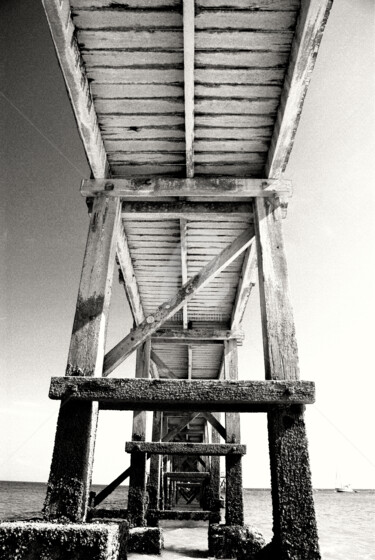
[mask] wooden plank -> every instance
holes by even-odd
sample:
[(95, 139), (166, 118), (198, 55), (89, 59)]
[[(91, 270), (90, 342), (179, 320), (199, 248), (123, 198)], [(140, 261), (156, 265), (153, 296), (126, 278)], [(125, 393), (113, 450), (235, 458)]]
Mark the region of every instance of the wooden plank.
[[(115, 8), (124, 10), (133, 9), (180, 9), (180, 0), (117, 0), (115, 4)], [(72, 9), (81, 9), (85, 8), (89, 9), (96, 8), (112, 8), (114, 3), (113, 0), (71, 0)]]
[(160, 329), (152, 334), (152, 342), (168, 343), (170, 344), (182, 342), (189, 343), (199, 343), (203, 341), (220, 341), (232, 339), (240, 339), (244, 337), (243, 332), (239, 330), (235, 331), (211, 329), (197, 329), (181, 330), (168, 328), (170, 329)]
[(289, 31), (294, 29), (295, 25), (297, 11), (266, 11), (244, 10), (240, 11), (228, 10), (202, 10), (197, 13), (195, 24), (197, 30), (218, 29), (230, 30), (231, 29), (237, 30), (242, 29), (248, 31), (252, 30), (261, 31)]
[(155, 178), (150, 177), (146, 179), (104, 179), (92, 180), (86, 179), (81, 182), (81, 195), (91, 197), (106, 190), (108, 196), (131, 197), (156, 197), (160, 196), (205, 197), (220, 196), (231, 197), (265, 197), (286, 196), (292, 194), (292, 182), (287, 180), (232, 178), (201, 178), (197, 177), (193, 179)]
[(185, 110), (185, 132), (186, 154), (186, 176), (190, 178), (194, 176), (194, 112), (195, 108), (194, 103), (194, 67), (195, 45), (195, 4), (190, 0), (183, 0), (183, 24), (184, 46), (184, 88)]
[(117, 30), (115, 29), (144, 30), (177, 28), (182, 26), (182, 21), (181, 14), (177, 11), (172, 11), (150, 10), (140, 12), (137, 10), (125, 9), (113, 7), (109, 9), (98, 9), (84, 10), (74, 9), (72, 13), (72, 18), (77, 30), (86, 29), (92, 30), (97, 29), (101, 30), (106, 29)]
[[(96, 110), (101, 114), (133, 114), (166, 113), (174, 113), (183, 112), (184, 108), (183, 98), (161, 99), (163, 98), (147, 99), (133, 99), (129, 98), (119, 99), (95, 98), (95, 104)], [(132, 74), (129, 74), (130, 78), (133, 82), (143, 78), (136, 77)], [(160, 78), (157, 76), (157, 80), (169, 79), (167, 75)], [(116, 73), (115, 79), (122, 79), (122, 76), (118, 77)]]
[(184, 139), (173, 139), (165, 138), (154, 140), (145, 139), (141, 140), (137, 139), (130, 139), (108, 140), (105, 135), (104, 137), (106, 148), (109, 152), (114, 152), (118, 151), (125, 152), (141, 152), (160, 151), (177, 152), (182, 153), (185, 149)]
[(157, 308), (154, 314), (149, 316), (135, 329), (126, 337), (115, 346), (105, 357), (103, 371), (103, 375), (108, 375), (138, 347), (147, 337), (160, 328), (163, 323), (171, 317), (202, 288), (209, 283), (210, 279), (216, 276), (243, 252), (250, 244), (253, 237), (250, 229), (239, 236), (233, 243), (228, 246), (218, 255), (211, 260), (197, 275), (192, 278), (177, 292), (175, 296)]
[(188, 349), (188, 366), (187, 379), (190, 380), (192, 379), (193, 373), (193, 351), (191, 346), (188, 346), (187, 351)]
[[(181, 256), (181, 280), (183, 285), (188, 281), (187, 260), (187, 220), (183, 218), (180, 221), (180, 234)], [(187, 305), (184, 305), (182, 309), (183, 311), (183, 328), (187, 330), (188, 324), (188, 320)]]
[(162, 375), (168, 378), (177, 378), (177, 377), (174, 373), (163, 361), (154, 350), (151, 350), (151, 358), (152, 362), (154, 362), (158, 369), (160, 375)]
[(200, 413), (192, 413), (187, 415), (178, 423), (176, 427), (169, 431), (163, 436), (162, 441), (164, 443), (170, 442), (174, 440), (177, 435), (178, 434), (191, 422), (200, 415), (198, 414)]
[(117, 239), (117, 258), (121, 272), (125, 290), (131, 311), (136, 325), (139, 325), (144, 319), (144, 311), (142, 305), (136, 278), (124, 228), (122, 223), (119, 224)]
[(231, 329), (235, 330), (240, 327), (251, 291), (255, 284), (255, 275), (257, 271), (256, 248), (255, 242), (253, 243), (246, 252), (241, 274), (238, 285), (235, 302), (233, 308), (231, 319)]
[(170, 410), (189, 411), (193, 408), (197, 412), (204, 411), (235, 411), (242, 412), (259, 410), (264, 412), (276, 405), (310, 404), (314, 402), (315, 396), (314, 382), (305, 381), (276, 380), (268, 381), (222, 381), (174, 379), (146, 379), (104, 378), (72, 377), (52, 377), (50, 386), (49, 397), (54, 400), (65, 399), (68, 395), (72, 401), (100, 401), (101, 408), (121, 410)]
[(98, 505), (107, 497), (122, 483), (130, 476), (131, 471), (131, 467), (128, 467), (124, 472), (120, 474), (117, 478), (96, 495), (94, 499), (94, 506)]
[(332, 0), (303, 0), (290, 55), (289, 64), (285, 80), (271, 145), (266, 166), (266, 175), (274, 177), (279, 177), (286, 167), (293, 144), (306, 94), (324, 29), (332, 4)]
[(240, 51), (222, 52), (200, 51), (196, 53), (195, 60), (196, 67), (213, 67), (217, 66), (222, 67), (248, 68), (252, 67), (271, 68), (281, 67), (286, 65), (288, 60), (288, 55), (286, 52), (268, 51)]
[(120, 202), (117, 197), (111, 198), (100, 195), (95, 198), (90, 220), (89, 231), (81, 275), (80, 284), (66, 371), (66, 375), (82, 375), (101, 376), (104, 356), (105, 335), (107, 324), (117, 237), (120, 219)]
[(105, 177), (109, 172), (108, 164), (104, 147), (99, 128), (88, 81), (78, 46), (75, 37), (75, 28), (70, 15), (70, 6), (68, 1), (52, 0), (42, 0), (59, 62), (63, 73), (68, 93), (76, 119), (78, 128), (91, 169), (94, 177)]
[[(197, 7), (203, 9), (223, 9), (234, 10), (232, 9), (241, 10), (252, 10), (273, 11), (275, 10), (280, 11), (287, 10), (285, 11), (299, 10), (300, 0), (268, 0), (265, 2), (260, 2), (260, 0), (196, 0)], [(92, 0), (85, 0), (88, 1)]]
[(255, 199), (256, 215), (256, 236), (259, 282), (263, 336), (264, 358), (266, 379), (299, 379), (298, 354), (292, 306), (290, 300), (287, 267), (282, 231), (281, 209), (260, 199)]
[[(120, 67), (138, 67), (151, 66), (155, 67), (170, 66), (179, 67), (183, 65), (183, 53), (179, 51), (161, 51), (155, 52), (147, 50), (140, 50), (138, 51), (121, 49), (109, 50), (87, 50), (83, 48), (81, 52), (86, 68), (92, 70), (97, 67), (109, 67), (113, 68)], [(168, 97), (165, 92), (169, 92), (173, 95), (183, 95), (183, 87), (167, 84), (160, 84), (154, 87), (154, 91), (159, 92), (157, 96)], [(97, 92), (92, 89), (94, 96)], [(136, 98), (140, 96), (135, 93)], [(111, 88), (116, 84), (111, 84)]]
[(87, 49), (134, 49), (147, 48), (151, 50), (159, 49), (178, 50), (183, 50), (183, 35), (182, 29), (177, 31), (146, 31), (96, 30), (92, 31), (80, 30), (77, 33), (78, 42), (81, 47)]
[(165, 127), (135, 127), (131, 128), (127, 127), (122, 128), (113, 126), (102, 127), (103, 138), (105, 142), (112, 141), (125, 141), (130, 143), (132, 141), (151, 141), (153, 140), (158, 141), (162, 140), (171, 141), (180, 141), (184, 143), (184, 131), (182, 127), (175, 126)]
[(204, 416), (211, 425), (221, 437), (225, 440), (226, 440), (226, 430), (219, 420), (217, 419), (215, 415), (209, 412), (202, 412), (201, 415)]
[(233, 68), (199, 68), (201, 67), (195, 69), (195, 83), (208, 85), (217, 84), (258, 84), (276, 86), (281, 86), (284, 78), (285, 72), (284, 68), (243, 68), (239, 69)]
[(174, 203), (142, 202), (124, 202), (122, 208), (122, 217), (126, 219), (151, 220), (157, 220), (165, 218), (183, 219), (192, 218), (202, 220), (213, 220), (217, 217), (225, 215), (236, 216), (246, 216), (251, 218), (252, 214), (252, 203), (247, 203), (225, 202), (221, 203), (195, 202), (179, 202)]
[(269, 139), (265, 140), (255, 140), (257, 139), (249, 140), (228, 140), (223, 138), (219, 140), (201, 140), (196, 139), (195, 144), (196, 153), (225, 152), (247, 153), (256, 152), (267, 152), (269, 144)]
[(265, 32), (259, 31), (255, 32), (247, 31), (231, 31), (222, 30), (218, 31), (196, 31), (196, 50), (213, 50), (217, 51), (234, 50), (236, 51), (241, 50), (256, 51), (254, 50), (285, 52), (289, 51), (293, 35), (293, 31), (275, 32)]
[[(279, 98), (266, 98), (230, 99), (214, 98), (210, 97), (204, 98), (196, 97), (195, 110), (197, 114), (201, 113), (208, 114), (223, 113), (244, 115), (245, 114), (264, 114), (268, 113), (273, 114), (275, 113), (279, 103)], [(155, 103), (156, 107), (155, 112), (159, 111), (159, 104)], [(232, 80), (231, 76), (226, 73), (227, 79)], [(168, 108), (166, 107), (164, 112), (167, 112)], [(245, 75), (242, 79), (246, 79)]]
[(167, 443), (155, 442), (126, 442), (125, 448), (125, 452), (134, 454), (139, 453), (144, 453), (166, 455), (191, 455), (216, 456), (232, 454), (235, 455), (244, 455), (246, 452), (246, 445), (240, 445), (215, 444), (199, 443), (189, 443), (171, 442)]
[[(135, 377), (138, 379), (146, 379), (149, 377), (150, 369), (150, 362), (151, 340), (147, 339), (137, 350), (136, 365)], [(146, 435), (146, 424), (147, 420), (146, 415), (146, 411), (142, 411), (138, 410), (133, 412), (133, 419), (132, 440), (145, 441)]]

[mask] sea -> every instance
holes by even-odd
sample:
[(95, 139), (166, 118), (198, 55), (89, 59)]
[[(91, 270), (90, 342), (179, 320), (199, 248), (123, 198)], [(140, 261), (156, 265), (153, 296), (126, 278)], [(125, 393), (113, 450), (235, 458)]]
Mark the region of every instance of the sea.
[[(354, 493), (338, 493), (333, 490), (314, 490), (314, 494), (322, 560), (375, 560), (375, 490), (361, 490)], [(21, 518), (37, 517), (41, 510), (46, 491), (46, 485), (41, 483), (19, 482), (0, 482), (0, 520)], [(245, 522), (261, 531), (267, 542), (272, 539), (272, 511), (270, 489), (244, 489)], [(103, 507), (110, 508), (125, 508), (127, 500), (127, 487), (121, 486), (103, 502)], [(95, 485), (92, 490), (99, 492), (104, 486)]]

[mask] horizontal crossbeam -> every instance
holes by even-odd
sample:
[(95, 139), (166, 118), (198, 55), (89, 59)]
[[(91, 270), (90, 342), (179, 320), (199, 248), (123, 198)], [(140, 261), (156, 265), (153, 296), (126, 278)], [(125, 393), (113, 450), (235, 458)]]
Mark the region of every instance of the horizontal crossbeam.
[(136, 201), (134, 202), (123, 202), (121, 214), (123, 219), (128, 220), (152, 220), (175, 219), (214, 220), (225, 216), (231, 217), (253, 218), (253, 206), (251, 202), (238, 202), (234, 201), (228, 202), (198, 202), (178, 201), (176, 202)]
[(93, 378), (78, 377), (52, 377), (49, 395), (54, 400), (70, 398), (74, 400), (89, 401), (99, 401), (102, 409), (127, 410), (175, 410), (214, 411), (265, 412), (276, 405), (310, 404), (314, 402), (315, 396), (315, 387), (313, 382), (307, 381), (226, 381), (153, 379)]
[(137, 327), (132, 331), (121, 341), (107, 353), (104, 359), (103, 375), (108, 375), (123, 361), (141, 344), (164, 324), (164, 322), (174, 315), (178, 311), (197, 293), (232, 262), (252, 243), (253, 237), (253, 231), (250, 229), (244, 232), (220, 253), (204, 266), (201, 271), (187, 282), (169, 301), (165, 302), (157, 308), (154, 314), (150, 315)]
[(244, 337), (243, 331), (239, 330), (235, 331), (225, 330), (199, 329), (184, 330), (172, 329), (160, 329), (152, 334), (152, 342), (160, 342), (172, 344), (185, 344), (194, 343), (198, 344), (202, 342), (222, 342), (223, 340), (236, 339), (242, 340)]
[(154, 198), (170, 196), (193, 197), (226, 197), (230, 200), (237, 197), (257, 197), (292, 196), (292, 182), (284, 179), (259, 179), (224, 177), (208, 178), (204, 177), (188, 178), (165, 178), (151, 177), (145, 178), (83, 180), (81, 186), (81, 195), (88, 197), (92, 197), (104, 191), (110, 196), (119, 196), (123, 198)]
[(246, 446), (238, 444), (218, 444), (196, 443), (188, 443), (172, 442), (168, 443), (154, 442), (126, 442), (125, 449), (126, 453), (143, 453), (161, 455), (194, 455), (211, 456), (234, 455), (244, 455), (246, 452)]
[(209, 479), (210, 477), (210, 473), (206, 472), (195, 472), (197, 471), (190, 472), (184, 471), (186, 472), (167, 472), (164, 474), (164, 478), (168, 478), (168, 479), (180, 481), (185, 480), (191, 481), (194, 480), (200, 480)]

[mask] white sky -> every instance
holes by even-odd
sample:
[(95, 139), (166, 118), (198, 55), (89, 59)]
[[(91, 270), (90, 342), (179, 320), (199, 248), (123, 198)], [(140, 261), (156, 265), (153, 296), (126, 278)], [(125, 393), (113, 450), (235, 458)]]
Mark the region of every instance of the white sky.
[[(303, 379), (316, 381), (317, 404), (308, 406), (306, 416), (314, 487), (334, 487), (337, 473), (358, 488), (375, 487), (375, 455), (372, 432), (374, 424), (374, 370), (372, 353), (374, 304), (374, 128), (374, 3), (370, 0), (335, 0), (317, 61), (292, 154), (285, 176), (293, 180), (295, 193), (289, 207), (288, 218), (283, 222)], [(0, 442), (3, 458), (0, 462), (0, 480), (47, 480), (59, 403), (47, 400), (50, 376), (64, 374), (88, 223), (85, 204), (78, 194), (80, 178), (90, 176), (39, 2), (21, 6), (21, 0), (5, 1), (3, 9), (9, 35), (1, 111), (6, 133), (1, 212), (1, 336), (3, 353), (1, 357)], [(108, 483), (126, 468), (128, 462), (123, 443), (130, 438), (130, 413), (101, 413), (93, 482)], [(270, 482), (265, 415), (242, 415), (243, 440), (249, 447), (244, 463), (244, 486), (267, 487)], [(240, 377), (263, 378), (258, 296), (255, 290), (244, 320), (246, 339), (240, 351)], [(108, 346), (127, 332), (131, 322), (122, 290), (116, 283)], [(127, 368), (135, 367), (133, 358)]]

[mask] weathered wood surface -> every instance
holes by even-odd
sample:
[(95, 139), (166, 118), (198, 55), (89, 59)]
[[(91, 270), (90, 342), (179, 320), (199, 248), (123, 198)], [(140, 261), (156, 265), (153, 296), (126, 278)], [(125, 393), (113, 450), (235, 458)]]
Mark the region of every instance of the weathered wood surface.
[(304, 101), (324, 29), (333, 0), (302, 0), (301, 9), (291, 50), (290, 57), (279, 108), (266, 165), (266, 174), (271, 177), (279, 177), (285, 169), (289, 159), (303, 106)]
[(108, 375), (133, 351), (149, 336), (153, 334), (166, 320), (174, 315), (188, 301), (214, 277), (218, 274), (242, 253), (249, 245), (252, 239), (252, 233), (249, 229), (242, 234), (230, 245), (225, 248), (219, 255), (215, 257), (195, 276), (188, 281), (177, 293), (174, 298), (166, 302), (157, 309), (153, 315), (149, 316), (135, 329), (126, 337), (115, 346), (105, 357), (103, 370), (104, 375)]
[(119, 223), (117, 238), (117, 259), (120, 269), (128, 302), (136, 325), (140, 324), (144, 319), (144, 312), (139, 292), (139, 290), (133, 265), (125, 232), (122, 223)]
[(52, 377), (49, 395), (51, 399), (63, 399), (69, 396), (71, 400), (90, 401), (100, 401), (103, 408), (111, 408), (104, 405), (113, 405), (113, 409), (130, 410), (188, 410), (192, 408), (196, 411), (222, 411), (226, 410), (241, 411), (252, 411), (255, 405), (261, 405), (265, 411), (269, 406), (278, 405), (309, 404), (314, 402), (315, 394), (315, 387), (313, 382), (305, 381), (234, 381), (178, 380), (162, 379), (158, 380), (109, 378), (64, 377)]
[(189, 218), (197, 220), (212, 220), (219, 219), (228, 214), (232, 217), (247, 215), (252, 216), (253, 209), (251, 203), (239, 202), (187, 202), (183, 201), (173, 202), (154, 202), (137, 201), (133, 202), (123, 202), (122, 209), (122, 216), (124, 219), (143, 220), (152, 220)]
[(261, 310), (265, 369), (266, 379), (299, 379), (298, 353), (292, 307), (290, 299), (287, 266), (282, 230), (281, 208), (270, 204), (261, 199), (255, 200), (256, 217), (255, 222)]
[(194, 471), (190, 472), (183, 471), (185, 472), (168, 472), (164, 474), (164, 478), (171, 479), (179, 481), (188, 480), (188, 481), (201, 480), (208, 480), (210, 476), (210, 472), (198, 472)]
[(131, 467), (128, 467), (124, 472), (120, 474), (117, 478), (96, 495), (94, 499), (94, 506), (98, 505), (107, 497), (121, 484), (130, 476), (131, 471)]
[(118, 198), (110, 199), (101, 195), (95, 199), (90, 221), (89, 231), (83, 264), (77, 302), (66, 372), (67, 375), (87, 375), (100, 376), (102, 372), (104, 353), (105, 338), (108, 316), (115, 255), (116, 241), (120, 216), (120, 202)]
[(183, 342), (187, 343), (191, 342), (212, 341), (220, 341), (232, 339), (243, 339), (244, 335), (243, 331), (239, 330), (235, 331), (230, 330), (226, 331), (203, 329), (198, 329), (180, 330), (170, 328), (172, 329), (160, 329), (152, 334), (152, 340), (155, 341), (169, 343), (179, 343)]
[(230, 198), (237, 197), (262, 197), (287, 196), (292, 194), (292, 186), (291, 181), (283, 179), (274, 180), (268, 179), (226, 178), (227, 177), (209, 178), (196, 177), (192, 179), (172, 178), (152, 178), (126, 179), (99, 179), (95, 180), (87, 179), (83, 180), (81, 186), (81, 195), (86, 196), (94, 196), (101, 192), (106, 191), (107, 196), (132, 197), (150, 197), (171, 196), (194, 197), (212, 197), (221, 196)]
[[(66, 375), (100, 376), (102, 371), (105, 345), (105, 337), (108, 318), (111, 288), (115, 256), (116, 238), (120, 214), (120, 203), (118, 198), (109, 199), (100, 194), (95, 201), (91, 217), (78, 295), (77, 304), (69, 352)], [(74, 403), (65, 399), (61, 406), (57, 426), (53, 456), (44, 509), (45, 515), (50, 518), (64, 517), (74, 521), (82, 521), (86, 516), (93, 464), (93, 456), (98, 415), (98, 403)]]
[(170, 378), (176, 378), (176, 376), (172, 370), (167, 366), (154, 350), (152, 350), (151, 353), (151, 360), (154, 362), (158, 369), (159, 373), (159, 375)]
[(218, 434), (225, 440), (226, 440), (226, 430), (225, 428), (217, 418), (215, 415), (207, 411), (208, 412), (203, 412), (201, 413), (211, 425)]
[(257, 271), (256, 248), (256, 243), (254, 243), (247, 249), (237, 289), (236, 298), (233, 307), (231, 319), (231, 329), (235, 331), (240, 327), (251, 292), (255, 284), (255, 278)]
[[(187, 228), (187, 219), (180, 219), (180, 234), (181, 256), (181, 284), (184, 285), (188, 280), (188, 265), (187, 261), (188, 257), (188, 251)], [(187, 329), (188, 325), (188, 312), (187, 303), (182, 307), (183, 317), (182, 323), (183, 329)]]
[(78, 128), (87, 156), (94, 177), (105, 177), (109, 171), (106, 153), (98, 124), (88, 80), (75, 36), (75, 28), (71, 19), (69, 2), (56, 0), (43, 0), (43, 6), (46, 13), (51, 33), (69, 96), (76, 119)]
[(195, 31), (195, 4), (189, 0), (183, 0), (183, 24), (184, 46), (184, 87), (185, 121), (186, 166), (186, 177), (194, 177), (194, 86), (194, 65), (195, 47), (194, 43)]
[(202, 456), (223, 455), (244, 455), (246, 452), (246, 445), (194, 443), (171, 442), (167, 443), (155, 442), (126, 442), (125, 449), (126, 453), (138, 454), (142, 454), (181, 455), (198, 455)]

